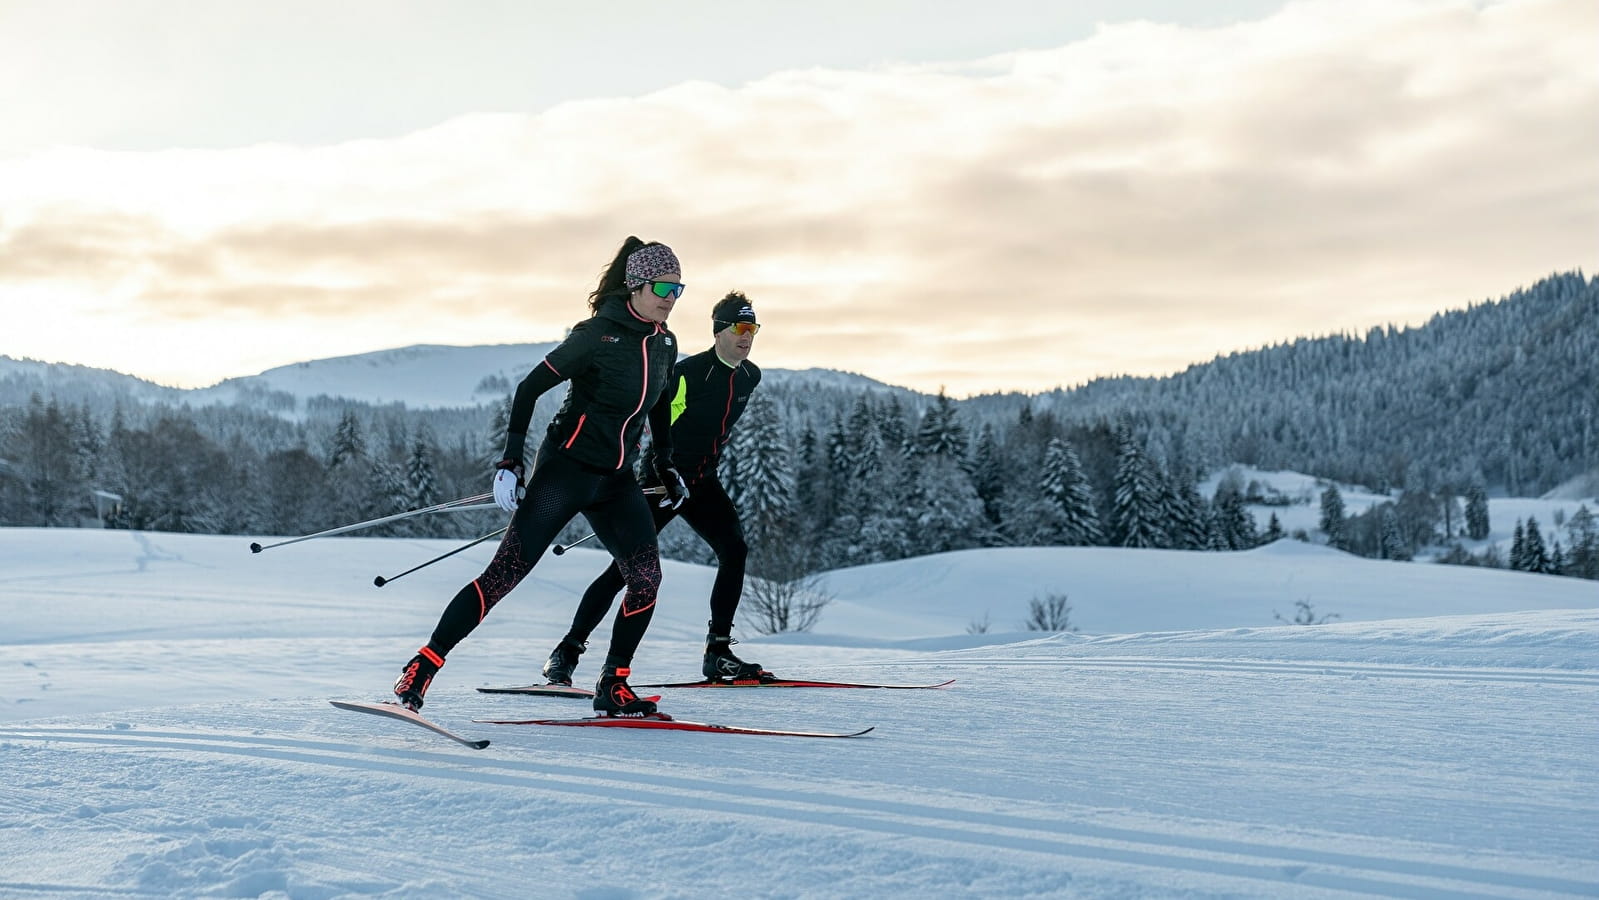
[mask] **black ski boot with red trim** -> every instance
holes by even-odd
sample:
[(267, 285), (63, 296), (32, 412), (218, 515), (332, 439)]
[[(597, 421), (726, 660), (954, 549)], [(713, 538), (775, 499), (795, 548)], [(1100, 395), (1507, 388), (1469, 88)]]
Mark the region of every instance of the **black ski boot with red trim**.
[(599, 716), (626, 717), (641, 717), (656, 713), (658, 697), (639, 697), (628, 684), (629, 668), (606, 665), (595, 689), (593, 708)]
[(707, 639), (701, 671), (708, 680), (735, 680), (770, 679), (775, 676), (757, 663), (743, 661), (730, 650), (731, 644), (736, 643), (728, 634), (719, 635), (714, 633), (707, 634)]
[(572, 687), (572, 675), (578, 663), (579, 656), (586, 650), (586, 642), (575, 642), (564, 638), (551, 653), (541, 671), (548, 683)]
[(434, 676), (445, 662), (444, 658), (428, 646), (423, 646), (404, 668), (393, 689), (399, 704), (414, 712), (419, 710), (424, 704), (424, 696)]

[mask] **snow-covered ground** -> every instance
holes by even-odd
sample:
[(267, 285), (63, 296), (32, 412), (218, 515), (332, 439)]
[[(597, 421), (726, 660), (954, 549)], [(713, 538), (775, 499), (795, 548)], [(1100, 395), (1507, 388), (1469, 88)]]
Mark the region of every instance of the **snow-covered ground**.
[[(745, 639), (739, 650), (785, 675), (902, 682), (957, 678), (948, 691), (668, 691), (663, 707), (682, 718), (804, 728), (877, 727), (869, 737), (847, 741), (475, 725), (472, 718), (581, 714), (581, 701), (478, 695), (474, 686), (530, 680), (604, 556), (582, 549), (550, 558), (453, 655), (430, 692), (427, 714), (493, 745), (474, 752), (407, 725), (336, 711), (325, 700), (381, 698), (452, 592), (485, 562), (480, 547), (379, 589), (371, 584), (451, 547), (435, 540), (330, 539), (250, 555), (246, 538), (12, 528), (0, 541), (0, 897), (249, 896), (284, 897), (1104, 897), (1538, 897), (1599, 895), (1599, 583), (1504, 572), (1367, 561), (1290, 541), (1242, 554), (1063, 549), (973, 551), (831, 573), (824, 582), (835, 598), (812, 635)], [(668, 563), (659, 614), (636, 663), (637, 682), (695, 677), (710, 570)], [(1079, 634), (1016, 633), (1032, 596), (1068, 594)], [(1303, 596), (1340, 620), (1318, 627), (1272, 625)], [(604, 634), (578, 673), (593, 678)], [(986, 614), (991, 633), (967, 633)]]
[[(1599, 516), (1599, 498), (1574, 489), (1589, 487), (1588, 479), (1578, 478), (1540, 498), (1490, 496), (1488, 500), (1490, 532), (1483, 540), (1456, 539), (1467, 551), (1479, 553), (1491, 545), (1498, 549), (1503, 560), (1512, 545), (1515, 523), (1536, 519), (1546, 547), (1552, 550), (1555, 539), (1568, 548), (1572, 542), (1566, 525), (1581, 506), (1586, 506), (1592, 514)], [(1271, 516), (1276, 515), (1286, 535), (1300, 530), (1320, 538), (1320, 498), (1329, 481), (1298, 472), (1262, 470), (1247, 466), (1235, 465), (1216, 471), (1197, 486), (1203, 497), (1210, 498), (1223, 478), (1234, 472), (1244, 487), (1255, 481), (1290, 501), (1287, 506), (1254, 504), (1247, 506), (1263, 533)], [(1398, 500), (1398, 493), (1386, 495), (1361, 486), (1339, 484), (1346, 515), (1362, 514), (1379, 504)], [(1464, 527), (1463, 518), (1456, 518), (1453, 525), (1457, 530)], [(1459, 513), (1463, 517), (1464, 497), (1456, 503)]]

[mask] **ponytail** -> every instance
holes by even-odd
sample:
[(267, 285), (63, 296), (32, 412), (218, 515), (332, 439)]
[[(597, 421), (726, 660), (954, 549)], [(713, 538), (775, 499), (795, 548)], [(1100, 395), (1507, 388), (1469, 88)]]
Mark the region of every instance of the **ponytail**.
[(627, 236), (613, 259), (602, 272), (598, 285), (588, 296), (588, 304), (592, 314), (597, 314), (604, 301), (614, 296), (625, 297), (629, 293), (625, 283), (627, 258), (634, 252), (648, 244), (635, 236)]

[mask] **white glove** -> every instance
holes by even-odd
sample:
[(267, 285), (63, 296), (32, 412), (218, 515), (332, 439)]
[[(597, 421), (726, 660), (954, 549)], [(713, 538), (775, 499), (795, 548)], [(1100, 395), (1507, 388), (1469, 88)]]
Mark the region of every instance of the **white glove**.
[(513, 512), (518, 508), (519, 502), (525, 492), (523, 481), (524, 468), (520, 461), (506, 458), (496, 465), (497, 470), (493, 482), (493, 493), (496, 504), (502, 509), (508, 512)]

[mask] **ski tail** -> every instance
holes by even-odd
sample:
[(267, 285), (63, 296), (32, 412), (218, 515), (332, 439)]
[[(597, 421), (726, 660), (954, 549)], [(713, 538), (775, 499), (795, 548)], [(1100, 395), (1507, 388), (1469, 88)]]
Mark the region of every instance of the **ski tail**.
[(455, 733), (394, 702), (386, 702), (376, 703), (330, 700), (330, 704), (336, 708), (406, 721), (453, 740), (465, 746), (480, 750), (490, 746), (490, 741), (486, 739), (469, 739)]

